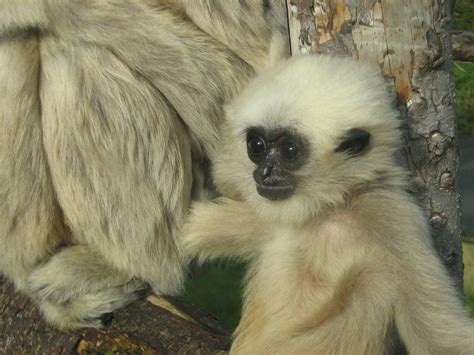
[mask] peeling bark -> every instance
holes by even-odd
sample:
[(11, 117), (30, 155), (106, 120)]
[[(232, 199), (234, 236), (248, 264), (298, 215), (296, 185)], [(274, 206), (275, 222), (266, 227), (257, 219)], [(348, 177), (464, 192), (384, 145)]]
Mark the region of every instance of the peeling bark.
[(407, 165), (413, 173), (415, 193), (429, 218), (434, 242), (440, 256), (448, 268), (458, 287), (462, 290), (462, 274), (463, 270), (460, 232), (460, 198), (456, 188), (456, 176), (458, 164), (457, 144), (457, 129), (454, 110), (454, 88), (452, 74), (452, 45), (449, 25), (451, 2), (447, 0), (288, 0), (289, 24), (293, 55), (308, 52), (351, 56), (378, 69), (387, 80), (394, 83), (395, 99), (401, 118), (405, 123), (405, 158)]

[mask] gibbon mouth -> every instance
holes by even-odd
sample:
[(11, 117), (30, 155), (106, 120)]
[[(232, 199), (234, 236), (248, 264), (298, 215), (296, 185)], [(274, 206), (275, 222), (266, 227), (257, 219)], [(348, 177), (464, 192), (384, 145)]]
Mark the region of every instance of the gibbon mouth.
[(293, 195), (295, 189), (292, 185), (278, 186), (271, 186), (259, 184), (256, 184), (258, 194), (263, 197), (272, 201), (283, 200), (288, 198)]

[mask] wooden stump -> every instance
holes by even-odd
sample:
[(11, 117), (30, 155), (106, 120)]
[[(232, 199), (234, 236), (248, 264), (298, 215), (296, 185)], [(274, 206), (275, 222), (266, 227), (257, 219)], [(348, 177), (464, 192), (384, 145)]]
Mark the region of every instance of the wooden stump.
[(16, 292), (12, 284), (0, 277), (0, 354), (21, 353), (45, 353), (49, 354), (92, 353), (108, 353), (113, 352), (159, 354), (177, 353), (182, 354), (225, 354), (230, 346), (230, 333), (214, 319), (198, 308), (173, 298), (159, 297), (152, 295), (115, 312), (111, 324), (102, 330), (86, 329), (78, 331), (60, 331), (46, 324), (38, 310), (28, 298)]

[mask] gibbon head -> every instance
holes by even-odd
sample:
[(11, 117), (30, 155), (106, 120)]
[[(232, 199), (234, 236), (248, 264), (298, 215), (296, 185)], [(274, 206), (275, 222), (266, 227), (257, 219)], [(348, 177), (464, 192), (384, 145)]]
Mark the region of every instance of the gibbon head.
[(291, 223), (302, 223), (325, 208), (343, 207), (355, 190), (395, 174), (397, 170), (393, 157), (394, 153), (400, 146), (400, 136), (396, 112), (391, 106), (386, 87), (382, 79), (362, 64), (350, 59), (312, 56), (302, 56), (291, 59), (256, 78), (227, 109), (227, 122), (223, 128), (222, 143), (223, 147), (214, 163), (214, 177), (216, 186), (223, 194), (249, 202), (261, 217)]

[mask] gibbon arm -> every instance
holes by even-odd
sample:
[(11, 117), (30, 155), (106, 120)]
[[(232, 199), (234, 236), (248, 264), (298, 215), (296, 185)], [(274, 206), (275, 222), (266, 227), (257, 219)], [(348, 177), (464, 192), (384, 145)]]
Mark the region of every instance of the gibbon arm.
[(425, 245), (424, 248), (414, 248), (410, 251), (406, 251), (407, 257), (412, 259), (405, 264), (403, 277), (406, 283), (401, 290), (396, 307), (396, 323), (402, 338), (413, 354), (430, 354), (434, 353), (447, 354), (474, 354), (474, 327), (472, 321), (468, 316), (460, 296), (457, 292), (445, 268), (438, 258), (434, 249), (429, 245)]
[(371, 212), (365, 218), (369, 221), (377, 221), (379, 231), (384, 231), (380, 235), (380, 241), (396, 263), (395, 268), (399, 270), (393, 276), (398, 280), (397, 293), (394, 299), (394, 320), (400, 336), (410, 353), (415, 354), (474, 354), (474, 326), (462, 304), (461, 295), (456, 289), (445, 267), (442, 263), (433, 247), (428, 224), (424, 213), (416, 204), (412, 202), (409, 196), (385, 192), (377, 197), (374, 193), (370, 195), (370, 209), (364, 209)]
[(258, 252), (262, 243), (269, 235), (265, 232), (265, 224), (256, 217), (255, 213), (249, 206), (242, 202), (235, 201), (225, 198), (219, 198), (212, 202), (198, 202), (193, 204), (189, 217), (184, 228), (184, 241), (186, 249), (191, 254), (198, 254), (198, 260), (203, 262), (207, 259), (213, 259), (221, 257), (240, 257), (245, 259), (254, 257)]

